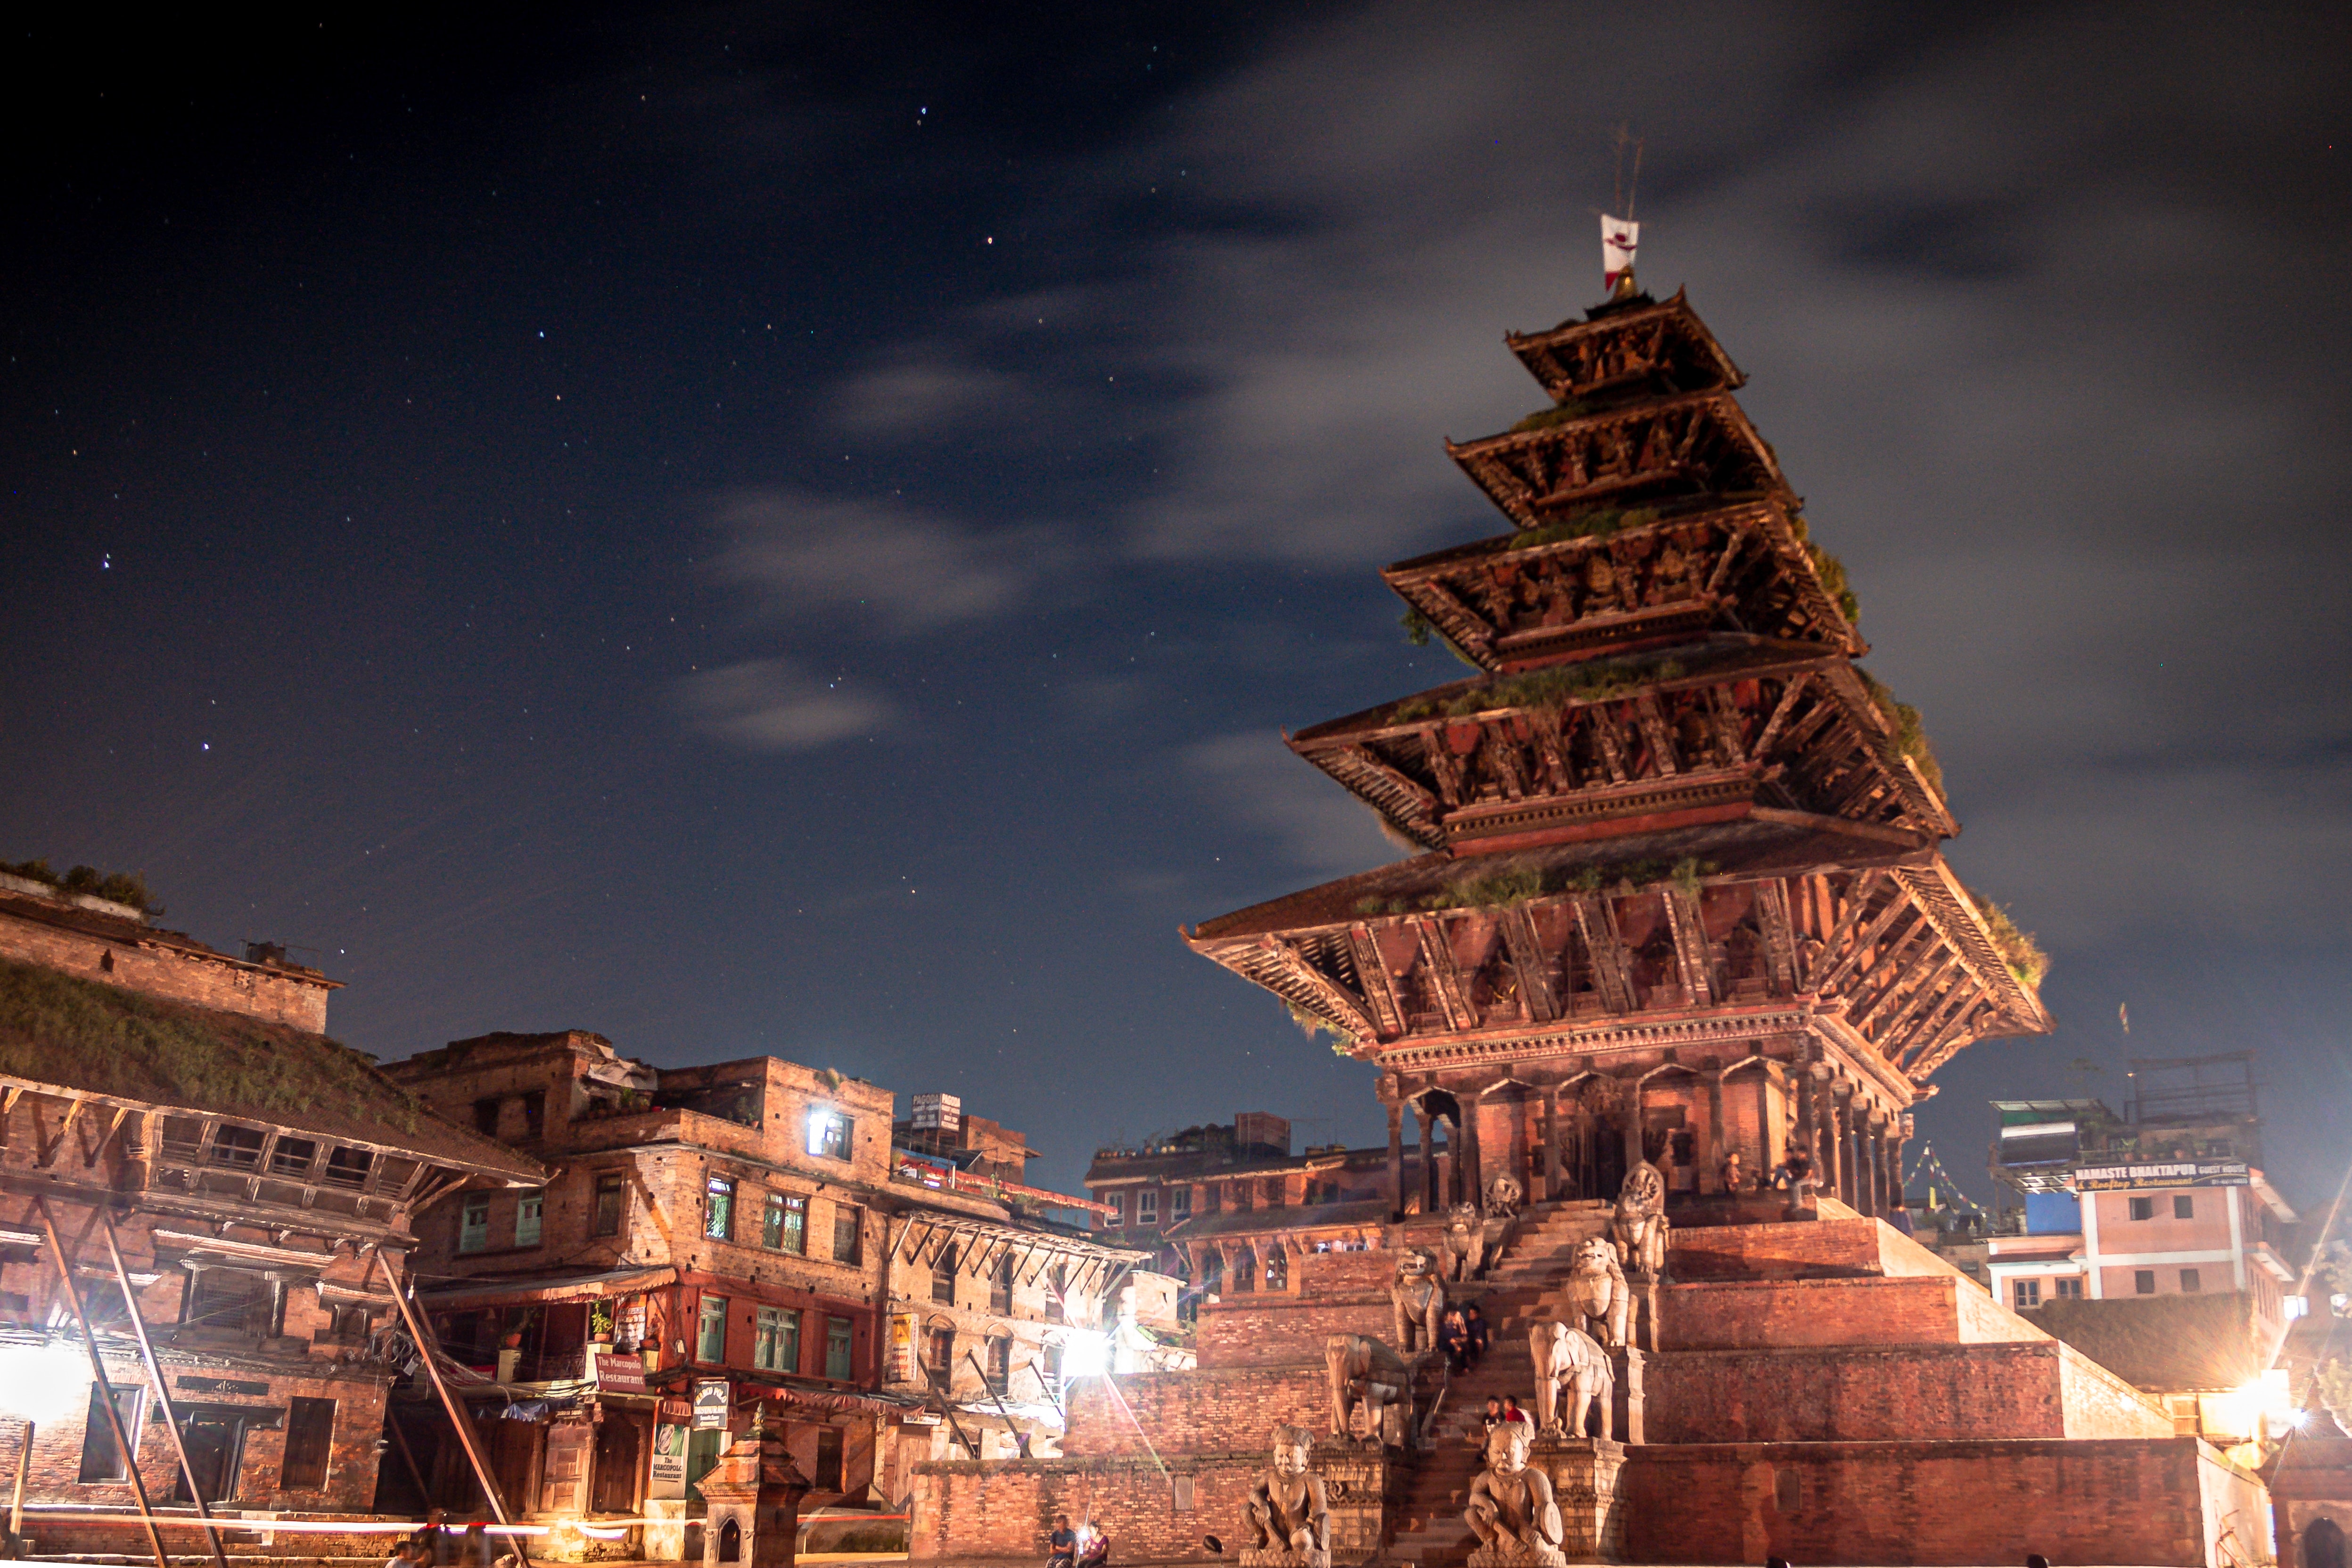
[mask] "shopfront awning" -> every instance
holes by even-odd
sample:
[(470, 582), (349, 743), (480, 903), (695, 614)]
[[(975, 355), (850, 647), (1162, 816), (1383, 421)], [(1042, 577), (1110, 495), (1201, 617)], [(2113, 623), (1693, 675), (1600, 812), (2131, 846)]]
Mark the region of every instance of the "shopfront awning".
[(645, 1291), (676, 1282), (677, 1270), (665, 1267), (512, 1278), (501, 1281), (481, 1280), (457, 1281), (419, 1294), (419, 1299), (428, 1309), (437, 1311), (494, 1305), (541, 1304), (614, 1297)]

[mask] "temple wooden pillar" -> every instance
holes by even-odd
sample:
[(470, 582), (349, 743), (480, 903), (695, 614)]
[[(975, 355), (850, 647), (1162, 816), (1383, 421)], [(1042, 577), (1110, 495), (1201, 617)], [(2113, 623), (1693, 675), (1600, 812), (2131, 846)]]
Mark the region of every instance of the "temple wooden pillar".
[(1822, 1085), (1828, 1100), (1823, 1143), (1825, 1154), (1822, 1173), (1822, 1186), (1841, 1202), (1851, 1204), (1852, 1197), (1847, 1182), (1846, 1131), (1849, 1115), (1849, 1103), (1839, 1095), (1834, 1082)]
[(1887, 1148), (1893, 1189), (1898, 1207), (1904, 1205), (1905, 1183), (1903, 1163), (1903, 1149), (1914, 1129), (1913, 1117), (1907, 1112), (1892, 1120)]
[(1547, 1201), (1559, 1201), (1563, 1197), (1562, 1162), (1559, 1113), (1559, 1088), (1555, 1085), (1546, 1088), (1543, 1096), (1544, 1143), (1544, 1197)]
[(1436, 1213), (1439, 1206), (1433, 1134), (1433, 1114), (1423, 1103), (1416, 1102), (1414, 1106), (1419, 1133), (1420, 1169), (1419, 1175), (1422, 1190), (1422, 1211), (1425, 1214)]
[(1866, 1112), (1855, 1117), (1853, 1128), (1857, 1201), (1854, 1207), (1866, 1217), (1875, 1217), (1879, 1211), (1881, 1165), (1878, 1151), (1878, 1117)]
[(1629, 1176), (1637, 1165), (1646, 1158), (1642, 1090), (1639, 1082), (1621, 1081), (1625, 1099), (1622, 1126), (1625, 1152), (1625, 1168)]
[(1720, 1173), (1727, 1145), (1723, 1123), (1722, 1068), (1718, 1065), (1706, 1071), (1704, 1074), (1707, 1098), (1708, 1133), (1704, 1168), (1698, 1174), (1697, 1190), (1706, 1193), (1720, 1190)]
[(1795, 1146), (1805, 1157), (1811, 1168), (1811, 1178), (1818, 1188), (1822, 1179), (1823, 1166), (1820, 1155), (1819, 1121), (1815, 1081), (1810, 1070), (1801, 1066), (1797, 1069), (1797, 1126)]
[(1482, 1203), (1483, 1197), (1480, 1145), (1477, 1128), (1479, 1100), (1474, 1095), (1460, 1097), (1460, 1119), (1457, 1124), (1461, 1134), (1462, 1154), (1456, 1164), (1456, 1186), (1455, 1203)]
[(1403, 1212), (1405, 1197), (1402, 1186), (1402, 1106), (1396, 1099), (1391, 1099), (1386, 1105), (1388, 1127), (1388, 1189), (1391, 1203), (1391, 1219), (1401, 1218)]

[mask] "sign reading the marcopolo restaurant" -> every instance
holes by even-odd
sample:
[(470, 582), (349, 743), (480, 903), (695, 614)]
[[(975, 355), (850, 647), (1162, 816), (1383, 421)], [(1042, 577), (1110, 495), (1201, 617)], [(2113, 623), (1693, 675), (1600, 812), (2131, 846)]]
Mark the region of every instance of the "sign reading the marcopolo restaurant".
[(2200, 1160), (2140, 1164), (2077, 1166), (2072, 1173), (2071, 1186), (2077, 1191), (2098, 1191), (2156, 1187), (2251, 1186), (2251, 1173), (2246, 1162), (2235, 1160)]

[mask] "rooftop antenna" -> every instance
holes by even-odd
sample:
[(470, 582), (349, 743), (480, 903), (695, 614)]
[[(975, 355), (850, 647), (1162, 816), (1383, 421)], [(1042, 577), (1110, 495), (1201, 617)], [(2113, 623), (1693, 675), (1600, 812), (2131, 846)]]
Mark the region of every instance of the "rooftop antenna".
[[(1601, 215), (1604, 266), (1604, 286), (1612, 301), (1633, 298), (1638, 292), (1633, 268), (1640, 226), (1633, 217), (1638, 198), (1638, 183), (1643, 141), (1622, 123), (1615, 131), (1612, 142), (1616, 155), (1612, 208), (1626, 214), (1622, 219), (1608, 213)], [(1626, 152), (1632, 150), (1632, 178), (1629, 185), (1626, 176)]]

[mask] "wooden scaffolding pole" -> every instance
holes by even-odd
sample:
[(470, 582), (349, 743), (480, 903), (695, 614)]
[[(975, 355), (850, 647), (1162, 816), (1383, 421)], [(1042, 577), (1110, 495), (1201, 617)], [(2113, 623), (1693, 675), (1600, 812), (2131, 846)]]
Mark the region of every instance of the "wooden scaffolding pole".
[[(470, 1420), (450, 1391), (438, 1366), (437, 1343), (426, 1333), (410, 1301), (405, 1269), (395, 1274), (388, 1253), (383, 1255), (383, 1266), (399, 1314), (446, 1413), (453, 1423), (457, 1435), (498, 1521), (509, 1527), (514, 1523), (493, 1476), (481, 1453)], [(520, 1568), (530, 1568), (530, 1560), (521, 1534), (509, 1534), (512, 1552)]]
[(34, 1204), (67, 1300), (81, 1333), (106, 1419), (132, 1490), (158, 1568), (170, 1568), (132, 1444), (123, 1426), (83, 1303), (45, 1197), (37, 1196)]
[(228, 1568), (220, 1530), (211, 1522), (209, 1509), (193, 1469), (162, 1370), (137, 1305), (129, 1274), (123, 1260), (110, 1217), (100, 1207), (98, 1215), (110, 1262), (128, 1310), (129, 1320), (153, 1387), (156, 1408), (163, 1421), (186, 1486), (200, 1519), (204, 1519), (215, 1568)]

